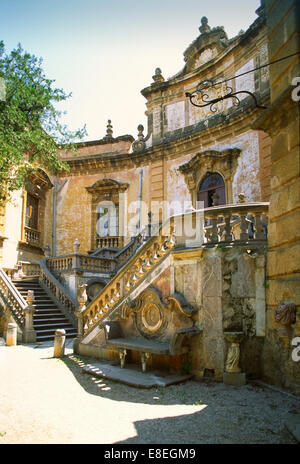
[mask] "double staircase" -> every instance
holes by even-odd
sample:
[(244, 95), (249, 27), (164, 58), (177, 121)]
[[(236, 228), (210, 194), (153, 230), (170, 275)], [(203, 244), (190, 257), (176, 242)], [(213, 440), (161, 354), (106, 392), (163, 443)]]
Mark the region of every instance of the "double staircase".
[(36, 332), (36, 341), (42, 341), (53, 340), (57, 329), (64, 329), (66, 333), (66, 338), (72, 338), (77, 336), (77, 330), (73, 325), (57, 306), (56, 304), (49, 296), (39, 283), (38, 278), (33, 278), (29, 280), (13, 280), (12, 282), (25, 300), (29, 289), (34, 291), (34, 302), (32, 306), (36, 308), (33, 318), (34, 329)]

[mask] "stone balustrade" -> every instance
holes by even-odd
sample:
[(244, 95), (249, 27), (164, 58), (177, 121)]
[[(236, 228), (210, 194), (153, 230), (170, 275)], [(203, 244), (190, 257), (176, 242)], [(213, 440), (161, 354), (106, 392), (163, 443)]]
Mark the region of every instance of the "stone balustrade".
[(48, 269), (52, 272), (64, 273), (70, 271), (82, 271), (103, 272), (108, 273), (112, 272), (116, 268), (116, 264), (114, 258), (95, 257), (76, 253), (72, 254), (58, 257), (47, 258), (47, 265)]
[(18, 291), (2, 268), (0, 270), (0, 297), (4, 305), (11, 314), (15, 321), (18, 325), (21, 330), (25, 328), (25, 310), (28, 305), (26, 301)]
[(0, 299), (3, 305), (16, 323), (22, 333), (22, 340), (27, 343), (36, 341), (36, 336), (33, 324), (33, 315), (35, 311), (35, 307), (33, 306), (34, 298), (34, 293), (32, 290), (28, 290), (26, 301), (21, 294), (11, 281), (10, 279), (3, 269), (0, 269)]
[(267, 239), (268, 211), (269, 203), (265, 202), (261, 203), (247, 203), (218, 206), (190, 212), (180, 216), (174, 217), (175, 221), (176, 240), (177, 246), (188, 246), (188, 237), (186, 231), (188, 222), (197, 233), (197, 243), (206, 246), (213, 246), (219, 243), (228, 243), (240, 245), (249, 242), (264, 243)]
[(73, 320), (73, 318), (78, 306), (76, 299), (72, 297), (71, 293), (59, 282), (47, 267), (47, 259), (45, 258), (40, 261), (40, 275), (39, 280), (42, 286), (44, 286), (49, 289), (50, 292), (53, 296), (70, 315)]
[(91, 255), (87, 255), (76, 253), (55, 257), (47, 257), (47, 266), (50, 271), (60, 273), (76, 271), (102, 273), (112, 273), (127, 261), (142, 243), (142, 238), (139, 234), (131, 240), (126, 246), (117, 252), (108, 248), (101, 249)]
[(98, 248), (102, 248), (106, 247), (111, 248), (120, 248), (121, 244), (121, 241), (119, 236), (110, 236), (108, 237), (96, 237), (96, 247)]
[(40, 231), (38, 231), (36, 230), (25, 226), (24, 229), (25, 241), (31, 244), (35, 245), (39, 245), (40, 243)]
[(166, 235), (163, 233), (164, 227), (161, 227), (157, 236), (151, 237), (125, 265), (96, 298), (86, 307), (82, 304), (81, 311), (77, 312), (78, 320), (78, 334), (79, 338), (85, 335), (94, 325), (98, 323), (114, 310), (115, 305), (120, 302), (123, 298), (128, 296), (129, 292), (134, 289), (139, 282), (143, 279), (150, 270), (169, 254), (171, 249), (175, 246), (173, 219), (169, 219), (169, 227), (165, 228), (170, 232)]
[[(86, 307), (77, 313), (80, 320), (79, 337), (85, 336), (93, 327), (110, 314), (119, 306), (123, 298), (127, 298), (130, 293), (155, 265), (166, 256), (175, 245), (174, 235), (176, 235), (176, 247), (188, 247), (193, 239), (190, 234), (191, 230), (186, 235), (186, 224), (189, 223), (196, 236), (192, 246), (204, 247), (217, 245), (221, 242), (230, 246), (234, 245), (265, 244), (267, 239), (268, 203), (245, 203), (241, 204), (219, 206), (190, 212), (180, 216), (171, 217), (164, 225), (160, 226), (157, 235), (150, 237), (147, 241), (138, 251), (119, 271), (116, 275), (97, 297)], [(181, 230), (177, 235), (177, 228)], [(165, 233), (168, 229), (169, 233)]]

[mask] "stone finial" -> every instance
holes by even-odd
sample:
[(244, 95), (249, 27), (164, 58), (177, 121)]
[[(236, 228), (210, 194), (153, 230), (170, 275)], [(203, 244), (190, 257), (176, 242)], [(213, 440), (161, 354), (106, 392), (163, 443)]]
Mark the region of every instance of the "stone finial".
[(76, 253), (77, 253), (79, 252), (80, 244), (79, 240), (76, 238), (73, 244), (75, 254)]
[(206, 18), (205, 16), (201, 18), (201, 27), (200, 25), (199, 30), (201, 34), (205, 33), (209, 33), (211, 30), (210, 26), (208, 25), (208, 21), (207, 16)]
[(50, 257), (51, 253), (51, 250), (49, 245), (48, 243), (44, 249), (44, 252), (46, 257)]
[(32, 290), (28, 290), (27, 294), (26, 301), (28, 305), (28, 306), (32, 306), (32, 303), (33, 305), (35, 299), (34, 298), (34, 291)]
[(143, 140), (144, 138), (143, 132), (144, 130), (144, 126), (140, 124), (137, 128), (138, 130), (138, 140)]
[(87, 296), (86, 287), (87, 289), (87, 284), (81, 284), (83, 285), (78, 285), (77, 290), (77, 300), (79, 303), (80, 307), (80, 311), (83, 311), (85, 308), (86, 303), (88, 298)]
[(156, 68), (155, 70), (155, 74), (152, 77), (155, 83), (159, 83), (164, 81), (165, 80), (163, 76), (162, 77), (162, 72), (160, 68)]
[(146, 148), (146, 144), (144, 140), (144, 136), (143, 132), (144, 130), (144, 126), (140, 124), (137, 129), (138, 129), (138, 138), (137, 140), (133, 142), (132, 147), (133, 151), (135, 152), (144, 150)]
[(107, 128), (106, 132), (106, 136), (104, 137), (107, 137), (112, 138), (113, 130), (112, 131), (113, 126), (111, 124), (111, 120), (108, 120)]

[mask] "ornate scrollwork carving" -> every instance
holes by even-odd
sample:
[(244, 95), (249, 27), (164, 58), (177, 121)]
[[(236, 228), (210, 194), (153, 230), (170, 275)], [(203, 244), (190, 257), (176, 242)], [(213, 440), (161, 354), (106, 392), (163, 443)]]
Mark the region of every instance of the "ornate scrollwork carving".
[(276, 322), (277, 322), (284, 326), (288, 327), (295, 323), (296, 321), (296, 307), (294, 303), (290, 302), (283, 302), (285, 303), (280, 303), (275, 310), (274, 318)]

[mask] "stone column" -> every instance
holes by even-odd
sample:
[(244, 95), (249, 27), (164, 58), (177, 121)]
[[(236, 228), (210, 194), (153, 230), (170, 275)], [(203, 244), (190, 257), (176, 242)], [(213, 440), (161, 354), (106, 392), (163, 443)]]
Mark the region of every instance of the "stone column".
[(25, 328), (23, 336), (23, 339), (25, 343), (32, 343), (36, 342), (36, 333), (34, 329), (33, 321), (33, 317), (35, 310), (33, 306), (34, 298), (34, 293), (32, 290), (28, 290), (26, 301), (27, 301), (28, 305), (24, 310), (25, 314)]
[(6, 339), (6, 345), (9, 346), (16, 346), (17, 344), (17, 324), (13, 323), (9, 323), (7, 328)]
[(57, 329), (55, 333), (54, 346), (54, 353), (53, 357), (57, 358), (62, 357), (65, 355), (65, 347), (66, 333), (64, 329)]

